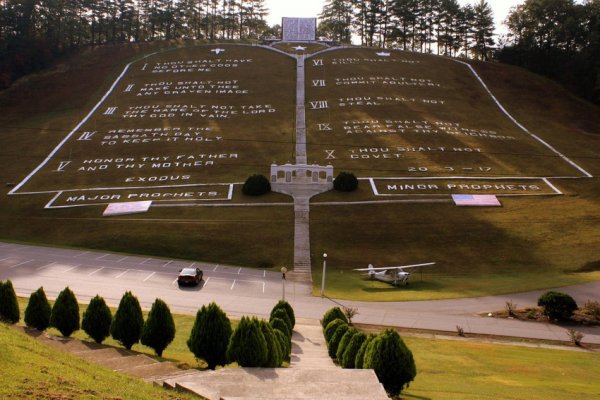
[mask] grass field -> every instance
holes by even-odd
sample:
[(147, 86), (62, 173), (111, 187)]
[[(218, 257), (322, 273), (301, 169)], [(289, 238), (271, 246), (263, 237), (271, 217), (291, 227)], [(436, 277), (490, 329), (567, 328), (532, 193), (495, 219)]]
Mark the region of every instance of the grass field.
[[(153, 207), (148, 214), (108, 219), (101, 217), (103, 206), (43, 210), (54, 194), (7, 196), (95, 106), (127, 63), (158, 50), (162, 53), (135, 62), (105, 106), (118, 107), (114, 115), (105, 115), (102, 107), (47, 166), (22, 189), (39, 190), (120, 185), (124, 179), (146, 175), (143, 168), (129, 174), (112, 167), (106, 172), (69, 172), (69, 168), (85, 159), (115, 157), (131, 152), (136, 158), (165, 153), (176, 155), (236, 153), (240, 157), (221, 161), (207, 169), (193, 167), (194, 183), (242, 182), (250, 173), (267, 173), (270, 162), (284, 163), (293, 160), (295, 64), (292, 58), (259, 48), (226, 44), (191, 47), (196, 42), (98, 48), (67, 59), (52, 71), (27, 78), (13, 88), (0, 94), (0, 180), (6, 189), (0, 193), (0, 239), (109, 250), (257, 267), (291, 266), (293, 258), (293, 211), (290, 197), (274, 194), (256, 199), (243, 196), (236, 184), (230, 203), (261, 204), (255, 207)], [(314, 205), (325, 202), (379, 201), (365, 180), (353, 194), (327, 193), (313, 199), (310, 218), (313, 282), (320, 283), (320, 253), (329, 253), (327, 288), (331, 296), (368, 300), (407, 300), (484, 295), (559, 286), (599, 279), (598, 273), (572, 273), (584, 264), (598, 260), (600, 192), (599, 179), (551, 179), (564, 196), (501, 198), (503, 208), (465, 209), (446, 203), (388, 203), (361, 205)], [(480, 175), (493, 178), (499, 175), (582, 176), (577, 170), (520, 130), (501, 113), (465, 66), (440, 57), (396, 52), (385, 62), (355, 63), (355, 59), (376, 59), (375, 50), (355, 49), (321, 54), (306, 60), (308, 162), (333, 163), (337, 171), (348, 169), (360, 177)], [(490, 63), (472, 64), (507, 110), (526, 127), (593, 175), (600, 175), (600, 114), (598, 108), (574, 97), (554, 83), (518, 68)], [(147, 120), (122, 118), (123, 110), (130, 104), (146, 105), (199, 104), (234, 106), (273, 103), (277, 113), (257, 118), (251, 115), (211, 120), (184, 117)], [(252, 63), (205, 72), (175, 74), (173, 81), (240, 78), (237, 90), (247, 90), (248, 94), (169, 94), (178, 83), (164, 84), (160, 67), (184, 60), (195, 61), (198, 68), (215, 59), (252, 59)], [(199, 134), (224, 140), (181, 147), (176, 143), (134, 144), (122, 142), (104, 150), (97, 135), (115, 127), (161, 129), (190, 126), (212, 129)], [(409, 289), (395, 289), (378, 282), (363, 281), (348, 269), (364, 267), (369, 263), (397, 265), (424, 261), (436, 261), (436, 266), (416, 275)], [(404, 133), (364, 133), (379, 127), (371, 121), (391, 119)], [(146, 84), (158, 84), (160, 95), (137, 96)], [(336, 79), (356, 79), (374, 83), (335, 85)], [(70, 162), (63, 173), (50, 172), (61, 160)], [(446, 105), (406, 101), (402, 99), (441, 100)], [(433, 133), (419, 124), (425, 120), (441, 129)], [(375, 155), (392, 154), (405, 148), (397, 161)], [(328, 101), (328, 108), (311, 110), (313, 102)], [(80, 135), (96, 131), (91, 147)], [(480, 149), (481, 151), (431, 151), (438, 148)], [(490, 131), (513, 139), (489, 138)], [(370, 101), (354, 99), (384, 96), (383, 100)], [(369, 158), (350, 158), (351, 154), (367, 154)], [(335, 150), (336, 159), (328, 160), (328, 151)], [(323, 67), (313, 65), (315, 59), (323, 59)], [(183, 166), (174, 175), (188, 174)], [(465, 129), (476, 136), (459, 135)], [(218, 55), (209, 50), (226, 49)], [(426, 151), (404, 151), (422, 147)]]
[[(418, 373), (415, 380), (403, 394), (401, 398), (410, 399), (588, 399), (600, 395), (600, 385), (595, 378), (600, 372), (599, 354), (593, 353), (544, 349), (476, 342), (421, 338), (405, 336), (404, 340), (414, 354)], [(0, 325), (0, 342), (6, 350), (0, 357), (0, 366), (5, 370), (11, 370), (14, 378), (0, 389), (0, 394), (10, 397), (28, 384), (36, 395), (44, 388), (52, 393), (80, 393), (92, 389), (99, 397), (118, 396), (125, 398), (156, 398), (166, 392), (149, 392), (156, 389), (148, 385), (142, 385), (137, 397), (127, 397), (132, 385), (129, 379), (118, 376), (96, 367), (87, 368), (88, 364), (39, 345), (27, 337)], [(185, 343), (194, 321), (194, 316), (174, 314), (177, 334), (173, 343), (165, 350), (164, 359), (193, 367), (197, 364)], [(133, 349), (152, 356), (152, 350), (141, 345), (134, 345)], [(85, 339), (86, 334), (79, 330), (73, 337)], [(26, 305), (26, 299), (19, 299), (22, 312)], [(27, 357), (23, 358), (18, 350), (27, 349)], [(111, 339), (104, 343), (111, 345), (120, 346)], [(95, 384), (90, 375), (96, 376)], [(68, 385), (59, 386), (66, 381)]]

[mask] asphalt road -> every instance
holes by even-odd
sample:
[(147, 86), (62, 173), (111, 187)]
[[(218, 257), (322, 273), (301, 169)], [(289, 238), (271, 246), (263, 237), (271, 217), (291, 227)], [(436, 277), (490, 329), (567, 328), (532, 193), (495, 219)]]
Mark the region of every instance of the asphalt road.
[[(125, 291), (132, 291), (139, 299), (142, 307), (149, 308), (156, 297), (163, 299), (173, 311), (194, 314), (201, 305), (214, 301), (231, 316), (252, 315), (267, 317), (272, 307), (283, 296), (281, 273), (233, 266), (135, 256), (95, 251), (87, 251), (6, 243), (0, 242), (0, 280), (11, 279), (18, 295), (28, 296), (42, 285), (50, 298), (55, 297), (68, 285), (80, 301), (86, 302), (98, 293), (110, 304), (116, 306)], [(345, 306), (357, 308), (359, 313), (354, 321), (362, 323), (455, 332), (458, 324), (466, 332), (554, 340), (567, 340), (566, 326), (481, 317), (480, 314), (503, 309), (506, 301), (511, 300), (520, 307), (533, 306), (543, 290), (509, 295), (462, 299), (410, 302), (363, 302), (339, 301)], [(297, 317), (319, 319), (327, 309), (333, 306), (335, 300), (311, 296), (311, 285), (285, 280), (285, 297), (293, 306)], [(570, 294), (581, 304), (588, 300), (600, 301), (600, 282), (561, 288), (559, 289)], [(204, 282), (197, 287), (179, 288), (176, 282), (178, 271), (184, 267), (200, 267), (204, 272)], [(575, 328), (584, 333), (584, 342), (600, 344), (600, 327), (579, 327)]]

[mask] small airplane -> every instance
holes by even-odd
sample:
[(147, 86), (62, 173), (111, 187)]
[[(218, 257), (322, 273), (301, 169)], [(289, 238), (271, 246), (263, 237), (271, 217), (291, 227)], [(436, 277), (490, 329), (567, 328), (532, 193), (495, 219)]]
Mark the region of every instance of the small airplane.
[(410, 265), (386, 267), (375, 267), (371, 264), (369, 264), (368, 268), (354, 269), (357, 271), (366, 271), (368, 272), (367, 276), (371, 279), (375, 279), (384, 282), (389, 283), (395, 286), (404, 285), (408, 285), (409, 281), (410, 273), (403, 270), (406, 269), (434, 265), (433, 261), (428, 263), (414, 264)]

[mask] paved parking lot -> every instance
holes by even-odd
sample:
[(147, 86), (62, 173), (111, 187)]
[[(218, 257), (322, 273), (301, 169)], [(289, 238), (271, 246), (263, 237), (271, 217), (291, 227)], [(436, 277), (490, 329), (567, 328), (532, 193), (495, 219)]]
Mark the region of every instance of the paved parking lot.
[[(177, 290), (224, 294), (228, 292), (235, 296), (264, 297), (272, 298), (282, 295), (281, 273), (264, 270), (177, 260), (141, 257), (118, 254), (53, 248), (35, 247), (17, 244), (0, 243), (0, 280), (11, 279), (16, 287), (31, 287), (33, 291), (38, 287), (58, 280), (66, 285), (80, 285), (86, 283), (102, 286), (130, 286), (132, 290), (140, 286), (147, 288), (158, 287), (162, 288), (171, 287)], [(178, 288), (177, 277), (179, 270), (186, 267), (203, 269), (204, 281), (197, 287)]]

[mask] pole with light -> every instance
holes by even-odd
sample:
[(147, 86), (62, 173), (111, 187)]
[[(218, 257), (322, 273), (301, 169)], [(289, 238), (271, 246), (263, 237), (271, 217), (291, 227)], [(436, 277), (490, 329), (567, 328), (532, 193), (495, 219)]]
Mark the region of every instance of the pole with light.
[(286, 301), (285, 300), (285, 285), (287, 269), (286, 267), (282, 267), (280, 271), (281, 271), (282, 275), (282, 300)]
[(323, 253), (323, 264), (322, 279), (321, 291), (320, 293), (322, 298), (324, 296), (325, 280), (326, 271), (326, 267), (327, 253)]

